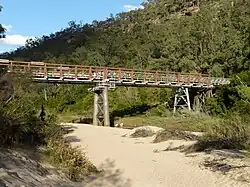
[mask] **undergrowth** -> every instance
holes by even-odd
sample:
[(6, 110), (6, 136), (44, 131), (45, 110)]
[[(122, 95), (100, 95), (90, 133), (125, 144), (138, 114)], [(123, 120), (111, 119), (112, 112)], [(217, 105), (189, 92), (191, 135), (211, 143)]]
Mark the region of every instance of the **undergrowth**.
[(172, 115), (166, 116), (154, 116), (156, 115), (147, 116), (143, 115), (139, 116), (127, 117), (121, 118), (115, 123), (121, 124), (119, 123), (124, 123), (124, 128), (134, 128), (142, 126), (155, 126), (171, 130), (171, 129), (176, 130), (190, 131), (201, 132), (205, 132), (206, 130), (206, 126), (208, 126), (212, 123), (216, 123), (221, 119), (213, 118), (210, 116), (204, 115), (199, 113), (183, 111), (174, 116)]
[[(76, 181), (81, 180), (84, 176), (97, 171), (94, 165), (88, 161), (85, 153), (78, 148), (74, 148), (64, 139), (65, 131), (59, 124), (55, 115), (43, 109), (44, 102), (43, 86), (32, 83), (30, 79), (21, 76), (19, 77), (15, 77), (14, 82), (15, 92), (8, 95), (13, 94), (11, 98), (8, 97), (8, 102), (5, 100), (0, 103), (0, 146), (4, 147), (13, 148), (24, 147), (35, 152), (39, 152), (38, 155), (41, 155), (38, 148), (43, 146), (45, 149), (45, 154), (42, 154), (45, 160), (63, 170), (71, 180)], [(0, 87), (1, 93), (0, 95), (2, 99), (6, 94), (5, 87)], [(41, 111), (45, 112), (45, 116), (41, 117)], [(8, 84), (12, 84), (10, 80)], [(1, 82), (1, 76), (0, 78), (0, 84)]]
[(65, 171), (69, 179), (73, 181), (79, 181), (84, 180), (84, 177), (90, 174), (95, 173), (97, 172), (97, 168), (88, 160), (86, 154), (78, 147), (72, 147), (70, 144), (63, 140), (49, 140), (47, 144), (47, 148), (45, 153), (48, 157), (48, 160), (54, 165)]
[(249, 123), (244, 121), (239, 117), (235, 115), (232, 116), (226, 119), (222, 119), (219, 123), (215, 124), (211, 124), (207, 129), (205, 135), (200, 138), (199, 138), (198, 142), (192, 149), (195, 151), (202, 151), (210, 149), (238, 149), (236, 150), (249, 149), (250, 147), (250, 128)]

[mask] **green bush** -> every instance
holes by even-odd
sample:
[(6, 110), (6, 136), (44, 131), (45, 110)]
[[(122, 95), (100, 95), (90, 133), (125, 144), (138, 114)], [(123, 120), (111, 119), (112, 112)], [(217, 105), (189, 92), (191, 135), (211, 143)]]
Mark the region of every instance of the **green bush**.
[(216, 124), (212, 124), (208, 127), (205, 135), (201, 138), (199, 140), (197, 144), (195, 150), (200, 151), (208, 149), (245, 149), (249, 147), (250, 143), (250, 135), (249, 124), (248, 124), (242, 120), (239, 116), (233, 115), (231, 115), (233, 116), (226, 119), (221, 120), (220, 122)]
[(15, 95), (7, 104), (0, 106), (0, 140), (1, 146), (23, 146), (21, 145), (30, 146), (45, 146), (47, 155), (50, 162), (64, 169), (70, 179), (75, 181), (88, 174), (97, 171), (95, 167), (87, 159), (85, 153), (82, 153), (78, 148), (74, 148), (64, 140), (64, 135), (65, 133), (60, 125), (58, 125), (56, 115), (45, 109), (46, 116), (43, 120), (38, 116), (41, 112), (41, 106), (45, 104), (44, 98), (43, 85), (31, 83), (31, 80), (23, 77), (19, 77), (14, 80), (15, 91)]
[(152, 116), (167, 117), (171, 117), (173, 114), (173, 112), (171, 111), (163, 105), (159, 105), (159, 106), (151, 108), (151, 109), (146, 112), (146, 116)]

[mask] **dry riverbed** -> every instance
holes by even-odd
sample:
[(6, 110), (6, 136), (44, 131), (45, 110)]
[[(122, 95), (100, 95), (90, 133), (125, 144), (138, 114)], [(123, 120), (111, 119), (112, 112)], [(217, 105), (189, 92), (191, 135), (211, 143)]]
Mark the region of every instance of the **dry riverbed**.
[(233, 153), (232, 155), (239, 158), (231, 158), (223, 151), (214, 151), (210, 154), (200, 153), (186, 154), (179, 151), (168, 151), (175, 147), (192, 145), (196, 141), (171, 140), (155, 144), (152, 143), (154, 137), (139, 138), (132, 138), (125, 135), (130, 134), (131, 130), (115, 128), (97, 127), (79, 124), (66, 124), (72, 127), (73, 131), (69, 135), (73, 145), (79, 146), (86, 151), (89, 158), (99, 169), (105, 169), (104, 174), (86, 185), (88, 187), (95, 187), (99, 186), (112, 187), (185, 187), (235, 187), (245, 187), (250, 186), (250, 166), (249, 161)]

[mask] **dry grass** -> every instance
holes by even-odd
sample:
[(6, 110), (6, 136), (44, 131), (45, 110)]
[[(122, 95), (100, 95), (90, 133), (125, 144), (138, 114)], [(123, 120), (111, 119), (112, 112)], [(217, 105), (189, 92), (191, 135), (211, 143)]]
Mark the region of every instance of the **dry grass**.
[(196, 135), (182, 131), (178, 130), (165, 130), (157, 134), (156, 135), (156, 136), (153, 142), (153, 143), (157, 143), (170, 140), (187, 140), (191, 141), (193, 140), (197, 140), (198, 137)]
[(84, 177), (90, 174), (98, 172), (97, 168), (88, 160), (84, 152), (79, 149), (78, 147), (74, 148), (68, 143), (64, 141), (49, 140), (47, 146), (46, 155), (49, 160), (48, 161), (54, 165), (64, 170), (66, 173), (69, 179), (73, 181), (80, 181), (84, 179)]
[(144, 129), (139, 129), (137, 130), (132, 134), (129, 136), (133, 138), (138, 138), (143, 137), (141, 138), (153, 136), (155, 133), (151, 131)]
[(249, 149), (250, 145), (250, 129), (249, 124), (244, 123), (241, 119), (236, 116), (235, 116), (228, 119), (223, 120), (220, 122), (216, 124), (211, 124), (210, 126), (207, 130), (204, 136), (200, 138), (197, 144), (192, 147), (189, 151), (202, 151), (212, 149), (237, 149), (235, 150)]

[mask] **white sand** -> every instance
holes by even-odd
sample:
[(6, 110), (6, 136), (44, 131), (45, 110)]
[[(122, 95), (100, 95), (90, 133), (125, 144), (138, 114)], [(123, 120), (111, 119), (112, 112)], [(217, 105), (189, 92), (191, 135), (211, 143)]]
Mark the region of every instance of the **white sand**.
[[(75, 124), (76, 130), (69, 135), (79, 137), (80, 141), (72, 144), (82, 146), (85, 150), (89, 158), (97, 167), (106, 169), (107, 173), (104, 177), (98, 178), (86, 186), (89, 187), (168, 187), (231, 187), (250, 186), (248, 184), (234, 180), (227, 176), (212, 172), (208, 170), (200, 168), (198, 163), (194, 161), (195, 157), (187, 157), (182, 153), (174, 151), (169, 152), (158, 152), (154, 150), (162, 150), (169, 146), (170, 142), (164, 142), (157, 144), (151, 144), (152, 138), (142, 138), (134, 139), (121, 136), (131, 131), (123, 129), (100, 127), (96, 127), (88, 125), (83, 125)], [(184, 143), (182, 141), (170, 141), (174, 144)]]

